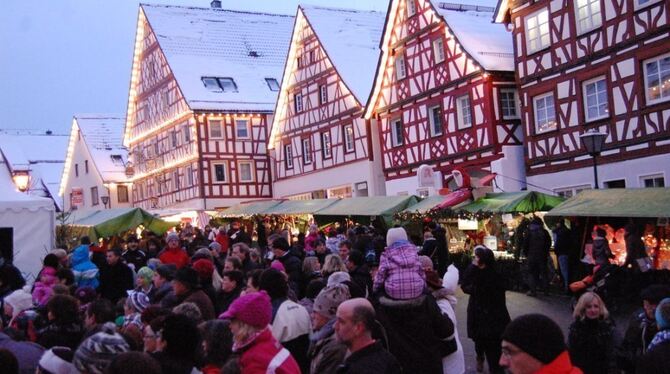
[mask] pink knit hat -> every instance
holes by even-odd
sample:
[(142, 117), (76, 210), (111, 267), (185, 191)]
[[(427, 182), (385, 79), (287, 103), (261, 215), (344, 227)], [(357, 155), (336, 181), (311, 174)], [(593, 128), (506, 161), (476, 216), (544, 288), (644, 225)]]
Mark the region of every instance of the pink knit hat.
[(284, 266), (283, 263), (278, 260), (275, 260), (271, 262), (270, 268), (277, 270), (281, 272), (285, 272), (286, 271)]
[(272, 308), (270, 299), (265, 291), (259, 291), (242, 296), (236, 299), (230, 306), (227, 311), (219, 316), (220, 319), (236, 319), (254, 327), (263, 328), (267, 326), (270, 323), (272, 315)]

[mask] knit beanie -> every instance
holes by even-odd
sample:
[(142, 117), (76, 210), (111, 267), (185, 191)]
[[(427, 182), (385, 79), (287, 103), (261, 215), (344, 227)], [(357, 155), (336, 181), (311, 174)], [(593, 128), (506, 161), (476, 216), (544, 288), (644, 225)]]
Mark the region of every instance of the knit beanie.
[(74, 353), (69, 347), (64, 347), (56, 346), (44, 352), (38, 363), (38, 365), (42, 372), (48, 372), (54, 374), (69, 374), (76, 373), (76, 369), (72, 363)]
[(185, 286), (191, 289), (197, 288), (200, 284), (197, 271), (192, 268), (186, 267), (187, 268), (182, 268), (177, 271), (173, 280), (181, 283)]
[(193, 269), (197, 272), (199, 279), (211, 279), (213, 274), (214, 268), (212, 261), (204, 258), (201, 258), (192, 264)]
[(278, 260), (273, 260), (270, 266), (270, 268), (277, 270), (281, 272), (285, 272), (285, 268), (283, 264), (283, 263)]
[(338, 284), (342, 284), (346, 282), (351, 281), (351, 277), (349, 273), (341, 271), (333, 273), (328, 277), (327, 283), (327, 287), (333, 286)]
[(84, 340), (77, 349), (74, 356), (73, 365), (80, 371), (95, 374), (102, 374), (110, 363), (118, 354), (130, 351), (129, 345), (120, 334), (115, 331), (115, 325), (112, 323), (105, 323), (102, 327), (101, 331)]
[(166, 239), (166, 242), (168, 242), (172, 240), (176, 240), (179, 241), (179, 235), (176, 233), (173, 232), (169, 233)]
[(502, 339), (519, 347), (521, 350), (545, 364), (552, 362), (557, 357), (566, 350), (563, 334), (560, 327), (552, 320), (548, 317), (540, 314), (527, 314), (517, 318), (508, 324), (502, 335)]
[(15, 317), (23, 311), (29, 309), (34, 306), (33, 302), (32, 295), (28, 293), (22, 289), (18, 289), (13, 292), (4, 298), (4, 302), (12, 307), (12, 317)]
[(211, 242), (208, 247), (209, 249), (214, 251), (219, 252), (221, 251), (221, 246), (218, 242), (214, 241), (215, 242)]
[(127, 303), (134, 308), (136, 312), (141, 313), (149, 306), (150, 302), (148, 297), (145, 293), (138, 291), (134, 291), (130, 290), (132, 291), (127, 291), (128, 295), (127, 299)]
[(137, 273), (137, 277), (143, 280), (144, 284), (148, 285), (151, 284), (154, 273), (154, 271), (150, 268), (146, 266), (142, 267), (141, 267)]
[(658, 328), (659, 331), (663, 330), (670, 329), (670, 319), (667, 312), (664, 314), (662, 309), (670, 310), (670, 306), (665, 304), (670, 304), (670, 298), (664, 298), (658, 305), (655, 312), (655, 317)]
[(349, 288), (343, 284), (337, 284), (332, 286), (324, 288), (316, 297), (313, 306), (313, 311), (331, 319), (335, 317), (338, 306), (343, 302), (351, 298)]
[(162, 277), (168, 280), (169, 281), (173, 280), (177, 269), (175, 265), (173, 264), (164, 264), (157, 267), (156, 272)]
[(81, 305), (84, 305), (89, 303), (96, 299), (96, 295), (97, 297), (96, 290), (92, 287), (88, 286), (84, 286), (76, 289), (74, 295), (79, 301)]
[(386, 240), (387, 246), (391, 246), (394, 243), (398, 241), (407, 241), (408, 239), (406, 231), (401, 227), (396, 227), (398, 228), (393, 228), (389, 229), (387, 233)]
[(218, 318), (225, 319), (236, 319), (251, 326), (259, 328), (264, 328), (271, 322), (272, 316), (272, 307), (270, 298), (265, 291), (260, 291), (241, 296), (236, 299), (224, 313)]

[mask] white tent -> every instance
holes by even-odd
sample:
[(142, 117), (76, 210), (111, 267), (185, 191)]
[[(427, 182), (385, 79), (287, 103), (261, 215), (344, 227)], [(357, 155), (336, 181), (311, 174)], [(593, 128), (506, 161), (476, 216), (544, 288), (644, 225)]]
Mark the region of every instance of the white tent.
[(5, 164), (0, 164), (0, 229), (11, 229), (11, 235), (13, 243), (13, 263), (21, 271), (28, 282), (33, 280), (41, 268), (41, 262), (44, 257), (52, 248), (54, 242), (55, 210), (52, 199), (33, 196), (17, 191)]

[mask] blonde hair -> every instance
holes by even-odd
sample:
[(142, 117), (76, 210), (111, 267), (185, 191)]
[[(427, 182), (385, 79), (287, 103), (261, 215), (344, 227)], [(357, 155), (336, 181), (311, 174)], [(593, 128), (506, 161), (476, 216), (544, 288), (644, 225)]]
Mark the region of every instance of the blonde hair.
[(243, 344), (248, 343), (250, 338), (251, 338), (259, 332), (265, 328), (258, 328), (246, 323), (239, 320), (233, 320), (240, 324), (237, 330), (237, 334), (233, 335), (233, 340), (239, 344)]
[(330, 274), (341, 271), (344, 272), (348, 272), (347, 268), (340, 256), (336, 254), (330, 254), (325, 257), (324, 264), (322, 267), (322, 274), (324, 278), (327, 278)]
[(609, 313), (607, 309), (605, 304), (599, 295), (593, 292), (585, 292), (579, 299), (574, 309), (573, 314), (573, 318), (583, 320), (586, 318), (585, 313), (588, 304), (591, 304), (594, 300), (598, 301), (600, 308), (600, 318), (605, 319), (609, 318)]
[(313, 272), (317, 271), (317, 267), (318, 259), (317, 257), (305, 257), (302, 268), (303, 272), (306, 277), (309, 277)]

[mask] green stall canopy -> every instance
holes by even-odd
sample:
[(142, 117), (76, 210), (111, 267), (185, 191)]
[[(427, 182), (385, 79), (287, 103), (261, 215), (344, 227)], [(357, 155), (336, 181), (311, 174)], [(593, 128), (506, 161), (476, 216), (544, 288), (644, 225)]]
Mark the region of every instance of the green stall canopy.
[(549, 211), (564, 201), (562, 197), (555, 196), (533, 191), (521, 191), (523, 192), (500, 193), (487, 193), (485, 197), (480, 198), (470, 204), (463, 206), (458, 209), (473, 213), (481, 212), (504, 213), (529, 213), (541, 211)]
[(290, 215), (313, 214), (337, 202), (339, 199), (313, 199), (311, 200), (286, 200), (261, 212), (261, 214), (276, 215)]
[(232, 217), (251, 216), (257, 214), (263, 214), (269, 209), (283, 202), (280, 200), (266, 200), (264, 201), (260, 201), (244, 203), (241, 203), (228, 208), (220, 212), (220, 216), (225, 217)]
[(567, 200), (547, 213), (550, 216), (614, 217), (657, 218), (670, 217), (670, 188), (643, 188), (639, 189), (619, 189), (585, 190)]
[(73, 229), (73, 233), (82, 236), (87, 235), (93, 240), (100, 238), (109, 237), (115, 235), (122, 234), (141, 225), (145, 228), (157, 234), (161, 235), (177, 224), (168, 222), (159, 218), (140, 208), (117, 208), (113, 209), (109, 209), (85, 212), (80, 215), (75, 210), (70, 217), (74, 220), (70, 223), (66, 223)]
[(372, 197), (358, 197), (338, 199), (336, 203), (318, 211), (313, 215), (340, 216), (387, 216), (392, 215), (406, 208), (410, 205), (416, 204), (417, 200), (415, 196), (376, 196)]
[(428, 212), (439, 205), (445, 201), (446, 196), (442, 195), (435, 195), (426, 197), (415, 204), (410, 206), (402, 211), (404, 213), (416, 213), (423, 214)]

